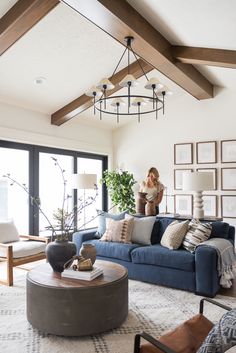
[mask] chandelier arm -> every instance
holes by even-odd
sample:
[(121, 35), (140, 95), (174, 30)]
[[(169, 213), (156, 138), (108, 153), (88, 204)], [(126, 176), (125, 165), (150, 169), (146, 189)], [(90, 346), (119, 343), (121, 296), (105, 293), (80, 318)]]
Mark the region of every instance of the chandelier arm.
[(140, 60), (137, 56), (135, 52), (133, 50), (131, 46), (130, 45), (130, 49), (132, 52), (140, 67), (143, 73), (143, 74), (147, 80), (148, 81), (149, 80), (141, 64), (140, 65)]
[(111, 78), (114, 76), (120, 64), (120, 63), (122, 60), (128, 48), (129, 47), (126, 47), (120, 59), (119, 60), (119, 61), (112, 74)]

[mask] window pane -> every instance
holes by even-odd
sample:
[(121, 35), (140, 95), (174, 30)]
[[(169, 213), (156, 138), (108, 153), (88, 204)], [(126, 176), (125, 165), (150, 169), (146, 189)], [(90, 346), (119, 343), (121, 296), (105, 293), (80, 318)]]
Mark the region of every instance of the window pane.
[[(77, 169), (79, 174), (96, 174), (97, 176), (98, 195), (96, 199), (96, 202), (85, 208), (79, 216), (78, 219), (78, 228), (90, 228), (98, 226), (98, 219), (96, 218), (97, 214), (96, 209), (102, 210), (102, 187), (99, 181), (102, 177), (102, 162), (101, 160), (85, 158), (77, 158), (78, 165)], [(95, 196), (95, 191), (91, 189), (84, 190), (78, 190), (78, 198), (86, 199), (91, 196)]]
[[(64, 193), (64, 185), (63, 174), (66, 181), (65, 188), (65, 196), (68, 194), (69, 198), (65, 204), (66, 209), (68, 206), (68, 211), (71, 211), (73, 203), (72, 194), (71, 180), (71, 176), (73, 172), (73, 157), (69, 156), (45, 153), (39, 153), (39, 194), (41, 203), (41, 207), (43, 211), (49, 219), (53, 225), (58, 224), (53, 218), (53, 214), (58, 208), (62, 209), (63, 205)], [(40, 234), (51, 234), (51, 232), (45, 232), (45, 227), (49, 226), (49, 224), (45, 217), (41, 213), (39, 216), (39, 230)], [(53, 157), (58, 161), (59, 165), (55, 165), (55, 161), (51, 158)], [(64, 173), (61, 172), (60, 167), (64, 170)]]
[(0, 147), (0, 152), (0, 219), (3, 220), (9, 219), (13, 219), (16, 226), (20, 234), (29, 234), (29, 211), (28, 194), (19, 186), (15, 184), (11, 186), (11, 182), (7, 179), (2, 177), (3, 175), (10, 174), (11, 177), (22, 185), (25, 184), (28, 189), (29, 182), (29, 151)]

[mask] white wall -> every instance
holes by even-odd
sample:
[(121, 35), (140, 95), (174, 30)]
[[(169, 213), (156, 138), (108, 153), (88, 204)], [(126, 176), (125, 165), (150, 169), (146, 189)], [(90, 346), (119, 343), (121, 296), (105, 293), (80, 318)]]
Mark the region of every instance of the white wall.
[[(147, 116), (143, 118), (140, 124), (134, 122), (119, 129), (113, 133), (114, 158), (114, 167), (121, 167), (133, 173), (136, 180), (140, 181), (145, 177), (148, 169), (152, 166), (157, 167), (160, 173), (160, 179), (168, 189), (168, 194), (181, 193), (174, 189), (174, 182), (173, 169), (196, 168), (196, 152), (194, 143), (194, 164), (190, 166), (174, 165), (174, 144), (177, 143), (205, 141), (217, 141), (218, 154), (217, 159), (220, 163), (220, 140), (229, 139), (236, 139), (236, 124), (235, 91), (228, 89), (218, 89), (215, 93), (215, 98), (202, 101), (198, 101), (185, 92), (178, 97), (170, 97), (166, 105), (166, 113), (164, 117), (161, 114), (157, 122), (153, 116)], [(198, 167), (208, 167), (217, 168), (218, 178), (218, 190), (210, 193), (219, 195), (223, 193), (220, 189), (220, 167), (222, 164), (218, 163), (209, 165), (198, 165)], [(174, 212), (173, 203), (173, 197), (168, 197), (168, 212)], [(234, 219), (224, 219), (231, 223), (236, 223)], [(236, 194), (236, 192), (230, 191), (223, 194)], [(165, 202), (163, 200), (162, 205), (162, 210), (164, 211)], [(226, 166), (236, 167), (236, 164), (230, 164)], [(220, 207), (220, 196), (218, 197), (218, 201)]]
[(51, 119), (49, 115), (44, 114), (5, 104), (0, 103), (0, 139), (18, 142), (34, 144), (67, 149), (90, 152), (108, 155), (111, 164), (112, 150), (112, 135), (110, 131), (83, 124), (74, 119), (58, 127), (51, 125), (50, 121)]

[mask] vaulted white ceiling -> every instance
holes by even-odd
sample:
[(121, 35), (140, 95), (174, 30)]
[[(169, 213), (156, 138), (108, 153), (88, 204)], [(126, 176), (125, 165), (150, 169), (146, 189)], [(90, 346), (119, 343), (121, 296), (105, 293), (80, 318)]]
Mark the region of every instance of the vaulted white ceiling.
[[(0, 57), (0, 101), (44, 113), (51, 114), (84, 93), (94, 84), (100, 81), (103, 77), (111, 75), (124, 48), (121, 44), (74, 11), (62, 2), (28, 32)], [(168, 39), (171, 44), (236, 50), (236, 2), (232, 0), (226, 0), (222, 2), (215, 0), (179, 0), (158, 1), (154, 0), (127, 0), (131, 5)], [(195, 66), (214, 84), (235, 90), (236, 70), (214, 67)], [(101, 123), (98, 117), (93, 117), (92, 108), (75, 117), (77, 123), (81, 121), (109, 128), (117, 128), (115, 120), (110, 117), (105, 117)], [(163, 83), (169, 86), (174, 93), (170, 100), (171, 105), (179, 96), (187, 93), (155, 70), (149, 76), (158, 76)], [(4, 15), (17, 1), (13, 0), (0, 0), (0, 16)], [(35, 85), (34, 80), (37, 76), (47, 78), (43, 85)], [(146, 81), (142, 78), (140, 82), (140, 87)], [(120, 67), (127, 66), (124, 61)], [(124, 123), (128, 123), (129, 119), (124, 119)]]

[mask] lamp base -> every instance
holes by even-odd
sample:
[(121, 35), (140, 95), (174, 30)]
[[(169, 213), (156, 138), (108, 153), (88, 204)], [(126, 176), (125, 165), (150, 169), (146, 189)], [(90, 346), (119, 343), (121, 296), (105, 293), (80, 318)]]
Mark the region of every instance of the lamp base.
[(193, 217), (197, 219), (203, 219), (204, 217), (203, 198), (202, 200), (202, 191), (197, 191), (199, 192), (195, 192), (194, 197), (194, 208)]

